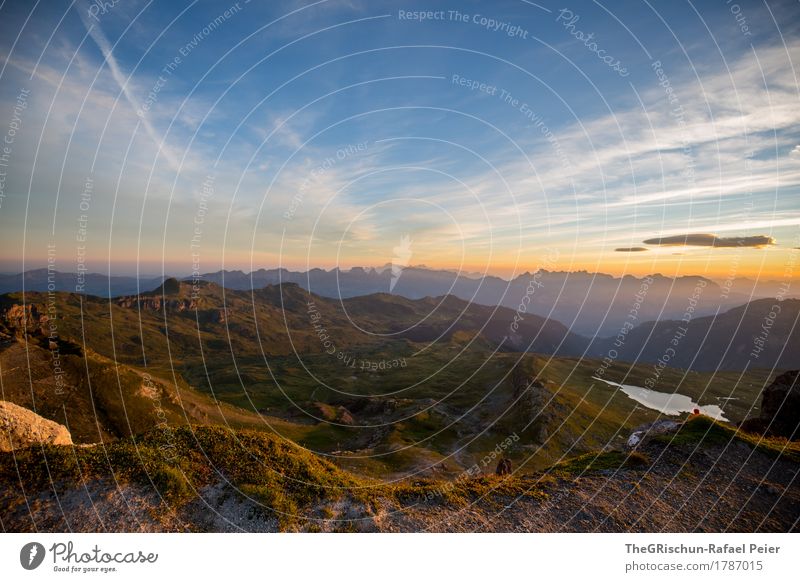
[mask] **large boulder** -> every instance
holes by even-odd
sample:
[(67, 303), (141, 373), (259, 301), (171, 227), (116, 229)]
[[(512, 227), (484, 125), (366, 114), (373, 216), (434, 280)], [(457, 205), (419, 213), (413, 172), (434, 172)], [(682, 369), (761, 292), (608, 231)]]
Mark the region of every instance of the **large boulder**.
[(784, 437), (791, 440), (800, 438), (800, 370), (793, 370), (777, 376), (773, 382), (763, 390), (760, 416), (745, 420), (741, 426), (742, 430), (773, 436)]
[(682, 423), (667, 419), (663, 419), (639, 426), (633, 431), (626, 442), (626, 446), (632, 449), (638, 446), (650, 436), (660, 435), (674, 433), (678, 431)]
[(38, 444), (73, 445), (71, 436), (67, 428), (62, 425), (44, 418), (37, 414), (27, 409), (6, 401), (0, 401), (0, 451), (5, 452)]

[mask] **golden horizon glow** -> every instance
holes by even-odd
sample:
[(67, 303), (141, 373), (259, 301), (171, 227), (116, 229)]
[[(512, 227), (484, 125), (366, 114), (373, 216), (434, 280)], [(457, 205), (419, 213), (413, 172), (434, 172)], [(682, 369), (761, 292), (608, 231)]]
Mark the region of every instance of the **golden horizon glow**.
[[(415, 257), (406, 266), (484, 275), (510, 279), (541, 268), (548, 271), (601, 273), (617, 277), (628, 275), (639, 277), (656, 274), (669, 277), (700, 276), (715, 280), (742, 278), (762, 280), (800, 281), (800, 249), (773, 246), (768, 249), (711, 249), (687, 247), (668, 247), (639, 252), (616, 252), (612, 250), (595, 256), (591, 251), (558, 254), (556, 258), (543, 251), (515, 262), (493, 261), (490, 265), (483, 256), (461, 263), (453, 260)], [(304, 271), (316, 268), (349, 270), (353, 268), (381, 268), (391, 263), (391, 256), (382, 262), (368, 256), (348, 257), (348, 261), (337, 261), (333, 258), (324, 258), (309, 264), (295, 260), (280, 261), (279, 257), (267, 253), (252, 256), (236, 253), (208, 252), (197, 263), (169, 256), (159, 259), (128, 257), (110, 262), (110, 272), (114, 275), (129, 275), (137, 273), (162, 273), (184, 276), (190, 274), (196, 267), (201, 274), (224, 270), (241, 270), (245, 272), (282, 267), (294, 271)], [(109, 272), (108, 257), (90, 257), (86, 261), (89, 273)], [(47, 267), (47, 256), (26, 256), (25, 271)], [(20, 262), (0, 254), (0, 265), (4, 265), (3, 272), (16, 274), (21, 271), (12, 267)], [(61, 260), (55, 263), (55, 271), (74, 272), (74, 263)]]

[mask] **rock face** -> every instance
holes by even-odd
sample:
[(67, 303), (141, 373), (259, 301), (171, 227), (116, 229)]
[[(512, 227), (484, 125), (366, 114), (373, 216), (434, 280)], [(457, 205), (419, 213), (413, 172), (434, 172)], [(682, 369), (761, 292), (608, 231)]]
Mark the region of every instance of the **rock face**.
[(45, 312), (44, 307), (36, 304), (29, 304), (23, 305), (17, 304), (13, 304), (3, 312), (1, 317), (8, 327), (16, 329), (20, 332), (25, 329), (29, 333), (34, 333), (45, 326), (49, 319)]
[(0, 451), (5, 452), (41, 443), (61, 445), (73, 445), (71, 436), (67, 428), (60, 424), (46, 419), (27, 409), (6, 401), (0, 401)]
[(800, 426), (800, 371), (794, 370), (783, 374), (777, 377), (770, 386), (765, 389), (762, 395), (761, 417), (771, 419), (770, 433), (779, 436), (783, 436), (787, 438), (800, 437), (798, 433), (798, 426)]
[(129, 308), (136, 308), (157, 311), (164, 309), (171, 312), (181, 312), (197, 309), (197, 302), (189, 298), (179, 299), (171, 299), (163, 300), (161, 295), (140, 295), (136, 296), (128, 296), (117, 298), (116, 302), (120, 307)]
[(793, 440), (800, 438), (800, 370), (793, 370), (777, 376), (773, 382), (763, 390), (760, 416), (745, 420), (740, 427), (744, 430), (759, 433), (771, 436), (778, 436)]

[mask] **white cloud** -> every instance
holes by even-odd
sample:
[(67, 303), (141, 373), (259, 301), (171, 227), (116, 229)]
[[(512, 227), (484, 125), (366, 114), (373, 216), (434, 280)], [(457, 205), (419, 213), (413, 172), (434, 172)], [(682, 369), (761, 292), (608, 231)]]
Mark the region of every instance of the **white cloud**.
[(169, 163), (173, 170), (178, 170), (180, 166), (179, 156), (164, 142), (163, 136), (159, 136), (145, 112), (140, 115), (141, 107), (132, 89), (133, 80), (130, 76), (126, 76), (121, 69), (113, 53), (113, 48), (97, 22), (89, 22), (88, 11), (81, 8), (78, 12), (84, 25), (101, 52), (114, 80), (117, 84), (134, 113), (140, 117), (142, 125), (148, 135), (159, 149), (159, 151)]

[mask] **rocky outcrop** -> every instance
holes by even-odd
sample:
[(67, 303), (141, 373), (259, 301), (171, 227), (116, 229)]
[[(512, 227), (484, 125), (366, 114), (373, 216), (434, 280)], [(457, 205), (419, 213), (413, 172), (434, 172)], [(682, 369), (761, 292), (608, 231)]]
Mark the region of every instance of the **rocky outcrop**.
[(348, 409), (341, 405), (335, 406), (318, 402), (314, 402), (315, 406), (322, 418), (327, 421), (349, 426), (355, 424), (355, 421), (351, 413)]
[(38, 444), (72, 445), (72, 438), (67, 428), (60, 424), (46, 419), (27, 409), (12, 403), (0, 400), (0, 451), (5, 452)]
[(141, 295), (137, 296), (129, 296), (118, 298), (116, 301), (120, 307), (129, 308), (137, 307), (141, 309), (156, 311), (160, 311), (164, 309), (171, 312), (180, 312), (197, 309), (197, 302), (191, 299), (170, 299), (164, 300), (162, 296), (158, 295)]
[(25, 329), (28, 333), (32, 333), (44, 327), (49, 320), (42, 307), (36, 304), (28, 304), (24, 305), (18, 304), (13, 304), (3, 312), (2, 317), (5, 324), (10, 328), (21, 331)]
[(800, 439), (800, 370), (794, 370), (782, 374), (776, 377), (774, 381), (762, 391), (762, 399), (760, 415), (743, 422), (740, 428), (746, 431), (772, 436), (783, 437), (792, 440)]
[(173, 313), (181, 313), (196, 317), (203, 323), (226, 323), (228, 316), (227, 308), (209, 308), (206, 300), (200, 297), (166, 298), (160, 294), (149, 293), (146, 294), (120, 297), (115, 300), (117, 305), (122, 308), (149, 311)]

